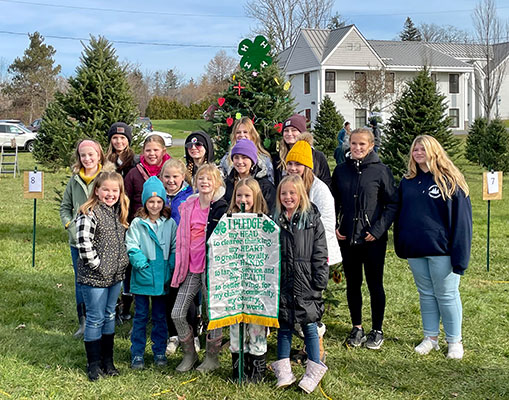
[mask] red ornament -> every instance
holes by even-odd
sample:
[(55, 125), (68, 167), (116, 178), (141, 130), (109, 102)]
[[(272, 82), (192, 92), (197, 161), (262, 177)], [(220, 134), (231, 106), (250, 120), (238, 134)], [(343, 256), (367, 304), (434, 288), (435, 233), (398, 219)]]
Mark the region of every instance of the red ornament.
[(283, 126), (283, 124), (281, 123), (276, 123), (274, 126), (274, 128), (279, 132), (277, 133), (281, 133)]
[(232, 126), (234, 121), (232, 117), (228, 117), (226, 120), (226, 122), (229, 128), (230, 127)]
[(221, 97), (222, 98), (218, 98), (217, 103), (218, 101), (219, 106), (223, 106), (223, 105), (225, 102), (225, 98)]
[(240, 97), (241, 92), (241, 88), (242, 89), (246, 88), (242, 86), (241, 87), (240, 80), (237, 85), (238, 86), (233, 86), (234, 89), (238, 89), (238, 94)]

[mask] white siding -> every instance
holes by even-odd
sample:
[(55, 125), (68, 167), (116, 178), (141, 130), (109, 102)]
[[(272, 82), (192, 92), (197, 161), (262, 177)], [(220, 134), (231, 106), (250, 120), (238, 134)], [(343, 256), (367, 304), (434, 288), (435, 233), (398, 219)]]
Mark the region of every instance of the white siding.
[(373, 67), (381, 65), (380, 64), (378, 59), (371, 49), (355, 30), (351, 30), (334, 52), (330, 56), (327, 60), (324, 65), (339, 66), (367, 66), (369, 65)]

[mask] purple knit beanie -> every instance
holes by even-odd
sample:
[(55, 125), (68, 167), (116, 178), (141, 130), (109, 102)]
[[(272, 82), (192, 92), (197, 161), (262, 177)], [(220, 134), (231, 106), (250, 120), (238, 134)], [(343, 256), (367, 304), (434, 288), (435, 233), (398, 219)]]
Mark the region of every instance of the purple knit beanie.
[(240, 154), (249, 157), (252, 161), (255, 166), (258, 161), (257, 149), (255, 145), (251, 140), (247, 139), (240, 139), (231, 150), (231, 155), (232, 159), (235, 154)]

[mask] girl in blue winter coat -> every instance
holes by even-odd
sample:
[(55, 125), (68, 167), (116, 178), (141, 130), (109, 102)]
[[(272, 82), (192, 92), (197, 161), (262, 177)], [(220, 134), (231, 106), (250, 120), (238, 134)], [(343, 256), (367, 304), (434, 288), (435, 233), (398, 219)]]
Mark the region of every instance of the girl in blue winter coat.
[(462, 174), (449, 158), (439, 142), (431, 136), (425, 135), (416, 137), (411, 147), (407, 173), (401, 181), (399, 188), (399, 207), (396, 219), (394, 234), (395, 249), (398, 256), (408, 260), (419, 294), (424, 340), (414, 348), (416, 352), (423, 355), (439, 349), (438, 340), (441, 319), (448, 345), (448, 359), (459, 359), (463, 358), (462, 331), (462, 305), (459, 290), (460, 277), (467, 269), (470, 256), (472, 237), (472, 213), (468, 186)]
[(151, 339), (153, 343), (154, 365), (159, 366), (164, 366), (168, 363), (165, 354), (167, 335), (165, 296), (168, 292), (170, 280), (174, 269), (175, 261), (176, 231), (176, 224), (170, 216), (172, 211), (165, 206), (166, 192), (162, 182), (154, 176), (147, 179), (143, 186), (142, 197), (143, 208), (138, 210), (131, 224), (126, 236), (126, 244), (130, 262), (132, 266), (131, 285), (131, 291), (135, 296), (135, 313), (131, 338), (131, 368), (136, 369), (144, 369), (144, 354), (146, 343), (146, 328), (149, 316), (149, 303), (152, 302), (152, 326)]

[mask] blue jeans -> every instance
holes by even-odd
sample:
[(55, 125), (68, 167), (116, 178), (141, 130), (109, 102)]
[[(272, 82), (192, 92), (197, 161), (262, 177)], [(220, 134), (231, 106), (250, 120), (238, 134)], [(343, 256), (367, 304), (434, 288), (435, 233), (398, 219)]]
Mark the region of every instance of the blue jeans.
[[(308, 358), (312, 361), (319, 364), (320, 362), (319, 338), (316, 323), (312, 323), (305, 325), (301, 325), (304, 333), (304, 341)], [(290, 325), (285, 322), (280, 322), (280, 327), (278, 331), (277, 344), (277, 356), (278, 360), (291, 357), (290, 356), (293, 329), (294, 325)]]
[(81, 289), (81, 285), (77, 281), (77, 272), (79, 256), (79, 251), (77, 247), (71, 246), (70, 245), (70, 249), (72, 260), (74, 272), (75, 292), (75, 296), (77, 309), (78, 313), (78, 317), (82, 317), (81, 316), (82, 311), (80, 305), (84, 303), (83, 295)]
[(165, 355), (166, 343), (168, 336), (166, 318), (166, 307), (165, 296), (151, 296), (135, 294), (135, 312), (131, 337), (131, 354), (132, 358), (144, 355), (147, 340), (146, 335), (146, 329), (149, 317), (149, 311), (150, 299), (152, 299), (152, 315), (151, 319), (152, 323), (151, 339), (153, 343), (152, 350), (154, 355)]
[(422, 323), (425, 336), (438, 336), (440, 331), (440, 320), (441, 318), (446, 337), (447, 343), (455, 343), (461, 341), (462, 313), (462, 305), (459, 290), (460, 275), (454, 274), (449, 256), (431, 256), (420, 258), (409, 258), (408, 261), (419, 293)]
[(114, 333), (115, 327), (115, 310), (116, 302), (120, 292), (122, 282), (118, 282), (112, 286), (104, 288), (85, 285), (81, 285), (81, 288), (87, 312), (86, 319), (86, 323), (84, 335), (84, 341), (86, 342), (99, 340), (103, 335), (109, 335)]

